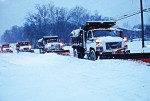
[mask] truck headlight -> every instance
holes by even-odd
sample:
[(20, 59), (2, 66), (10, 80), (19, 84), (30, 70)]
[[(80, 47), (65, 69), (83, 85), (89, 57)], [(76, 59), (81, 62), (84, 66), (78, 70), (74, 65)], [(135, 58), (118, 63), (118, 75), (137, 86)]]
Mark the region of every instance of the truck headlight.
[(20, 49), (23, 49), (23, 47), (20, 47)]
[(33, 48), (31, 47), (33, 46), (29, 45), (29, 49)]
[(64, 44), (62, 43), (60, 43), (61, 48)]
[(95, 42), (96, 40), (96, 43), (101, 41), (100, 40), (99, 38), (96, 38)]
[(51, 47), (51, 44), (48, 44), (47, 47)]
[(99, 47), (102, 46), (102, 41), (98, 38), (97, 37), (95, 41), (97, 43), (95, 44)]
[(123, 40), (125, 43), (127, 41), (127, 37), (124, 37)]

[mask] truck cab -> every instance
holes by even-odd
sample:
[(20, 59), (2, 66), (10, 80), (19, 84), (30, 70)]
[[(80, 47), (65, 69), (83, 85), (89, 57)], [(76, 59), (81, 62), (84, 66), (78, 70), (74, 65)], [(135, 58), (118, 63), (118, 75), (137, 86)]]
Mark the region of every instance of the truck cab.
[(75, 30), (71, 32), (72, 45), (74, 56), (77, 56), (79, 58), (84, 58), (85, 55), (87, 55), (88, 59), (95, 60), (99, 58), (97, 57), (101, 54), (105, 54), (120, 53), (126, 53), (127, 46), (123, 36), (122, 31), (116, 28), (111, 28), (117, 23), (115, 22), (108, 22), (92, 21), (88, 21), (85, 26), (83, 26), (79, 29)]
[(116, 31), (115, 29), (112, 29), (108, 28), (110, 29), (93, 29), (88, 31), (87, 34), (87, 42), (86, 46), (87, 44), (87, 49), (94, 48), (96, 52), (97, 51), (100, 49), (97, 47), (101, 47), (101, 52), (104, 53), (110, 53), (114, 50), (116, 49), (123, 48), (124, 46), (123, 38), (119, 36), (117, 36)]
[(59, 50), (63, 48), (63, 43), (60, 43), (58, 39), (58, 36), (43, 36), (43, 38), (39, 39), (38, 42), (38, 46), (40, 50), (40, 54), (42, 52), (50, 52), (54, 50)]

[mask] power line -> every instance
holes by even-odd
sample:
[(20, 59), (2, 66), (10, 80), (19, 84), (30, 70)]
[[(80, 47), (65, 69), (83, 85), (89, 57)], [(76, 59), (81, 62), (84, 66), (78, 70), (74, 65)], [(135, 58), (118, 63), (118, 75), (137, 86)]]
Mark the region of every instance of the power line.
[[(118, 14), (114, 16), (111, 17), (114, 18), (119, 18), (124, 15), (129, 14), (135, 12), (136, 12), (141, 8), (137, 8), (135, 9), (131, 10), (133, 11), (129, 10), (123, 13)], [(144, 6), (144, 8), (150, 7), (150, 5), (146, 5), (148, 6)]]
[[(125, 14), (119, 17), (114, 18), (114, 21), (118, 21), (123, 19), (128, 18), (141, 13), (141, 11), (139, 9), (138, 11), (127, 14)], [(147, 9), (143, 9), (143, 12), (149, 12), (150, 10), (150, 8), (145, 8)]]

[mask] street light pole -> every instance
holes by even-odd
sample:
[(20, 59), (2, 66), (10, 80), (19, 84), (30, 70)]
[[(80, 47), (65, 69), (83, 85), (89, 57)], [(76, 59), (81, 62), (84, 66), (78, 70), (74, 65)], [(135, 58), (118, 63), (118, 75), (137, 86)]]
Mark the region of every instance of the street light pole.
[(144, 26), (143, 13), (143, 7), (142, 0), (140, 0), (140, 4), (141, 14), (141, 21), (142, 33), (142, 47), (143, 49), (145, 45), (144, 44)]

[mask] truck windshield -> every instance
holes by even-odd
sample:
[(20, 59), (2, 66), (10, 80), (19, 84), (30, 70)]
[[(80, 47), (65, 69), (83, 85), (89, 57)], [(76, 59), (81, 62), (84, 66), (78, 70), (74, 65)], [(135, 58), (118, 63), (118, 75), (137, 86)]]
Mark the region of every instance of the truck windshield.
[(22, 42), (21, 41), (20, 46), (25, 46), (31, 44), (28, 42)]
[(95, 37), (99, 37), (108, 36), (117, 37), (117, 36), (114, 32), (114, 30), (95, 30), (93, 36)]
[(50, 43), (57, 42), (57, 39), (51, 39), (47, 40), (47, 43)]
[(4, 48), (8, 48), (10, 46), (8, 45), (3, 45), (2, 47)]

